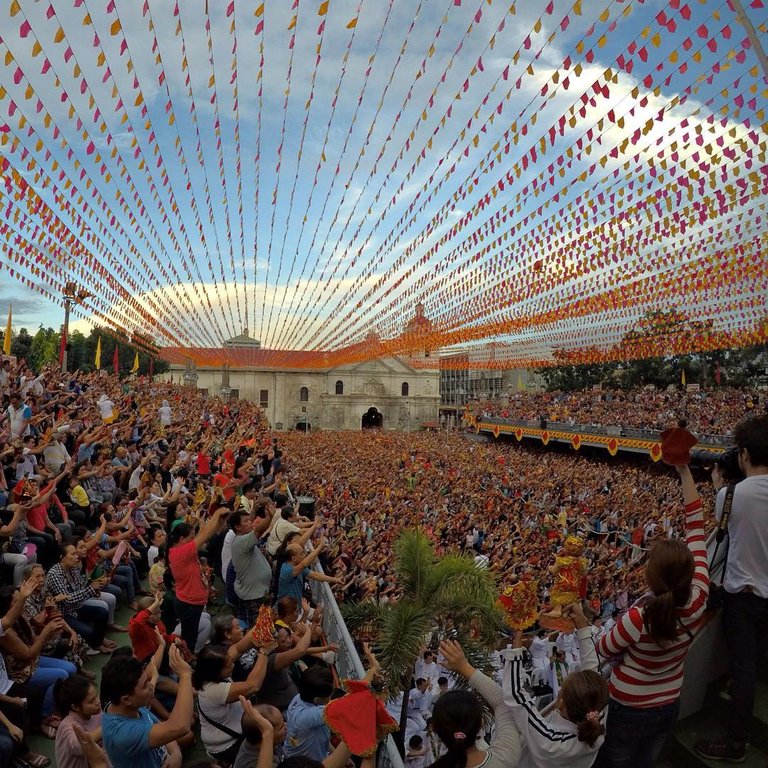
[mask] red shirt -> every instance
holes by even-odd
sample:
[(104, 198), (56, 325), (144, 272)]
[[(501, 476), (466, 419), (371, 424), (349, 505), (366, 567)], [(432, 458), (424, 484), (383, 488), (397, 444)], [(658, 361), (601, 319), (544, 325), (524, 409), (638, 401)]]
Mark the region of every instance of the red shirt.
[(180, 601), (193, 605), (205, 605), (208, 600), (208, 589), (204, 584), (200, 567), (197, 548), (194, 539), (192, 541), (172, 547), (169, 552), (169, 562), (172, 574), (175, 580), (175, 593)]
[(176, 639), (175, 635), (168, 635), (164, 624), (160, 621), (154, 625), (150, 623), (150, 613), (146, 610), (141, 610), (129, 620), (128, 633), (131, 640), (134, 656), (139, 659), (143, 660), (154, 654), (157, 649), (159, 642), (154, 632), (155, 628), (162, 634), (169, 645)]

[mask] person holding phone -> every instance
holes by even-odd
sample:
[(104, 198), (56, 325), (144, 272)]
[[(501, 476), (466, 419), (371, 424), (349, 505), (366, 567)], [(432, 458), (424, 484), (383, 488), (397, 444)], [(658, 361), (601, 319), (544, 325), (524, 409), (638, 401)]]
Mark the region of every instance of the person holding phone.
[(85, 639), (92, 650), (103, 653), (108, 653), (115, 649), (116, 644), (105, 638), (109, 617), (107, 605), (88, 603), (90, 599), (98, 598), (101, 588), (108, 583), (108, 577), (102, 576), (92, 580), (82, 570), (76, 546), (70, 543), (61, 544), (59, 562), (50, 569), (46, 577), (46, 589), (49, 594), (67, 596), (59, 602), (59, 607), (66, 623)]

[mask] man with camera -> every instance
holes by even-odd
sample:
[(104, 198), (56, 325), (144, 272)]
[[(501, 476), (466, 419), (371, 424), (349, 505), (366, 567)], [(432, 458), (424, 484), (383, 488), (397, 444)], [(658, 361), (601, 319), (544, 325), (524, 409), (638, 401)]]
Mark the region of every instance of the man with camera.
[[(698, 742), (694, 748), (702, 757), (733, 762), (744, 762), (755, 696), (758, 655), (765, 652), (768, 627), (768, 497), (768, 415), (746, 417), (733, 429), (739, 467), (744, 477), (735, 487), (727, 527), (729, 541), (724, 583), (724, 619), (729, 658), (731, 685), (731, 702), (728, 712), (727, 734), (723, 740)], [(717, 483), (734, 481), (735, 467), (729, 472), (729, 461), (722, 461), (713, 470), (713, 480)], [(718, 492), (716, 510), (718, 521), (723, 513), (727, 491), (723, 486)]]

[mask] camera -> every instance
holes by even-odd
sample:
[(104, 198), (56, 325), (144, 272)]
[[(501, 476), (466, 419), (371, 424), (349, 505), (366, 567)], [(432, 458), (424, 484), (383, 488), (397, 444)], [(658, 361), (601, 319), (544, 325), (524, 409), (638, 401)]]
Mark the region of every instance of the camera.
[(730, 447), (721, 453), (703, 449), (692, 450), (690, 453), (691, 458), (690, 465), (694, 467), (699, 467), (709, 471), (717, 464), (723, 476), (726, 481), (735, 483), (743, 480), (745, 476), (740, 467), (738, 458), (739, 450), (736, 445)]

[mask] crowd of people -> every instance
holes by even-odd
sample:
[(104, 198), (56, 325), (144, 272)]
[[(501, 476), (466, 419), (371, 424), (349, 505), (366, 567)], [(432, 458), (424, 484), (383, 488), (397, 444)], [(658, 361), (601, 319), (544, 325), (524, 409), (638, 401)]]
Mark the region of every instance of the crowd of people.
[[(649, 727), (659, 749), (675, 715), (685, 653), (701, 623), (708, 586), (702, 508), (714, 507), (714, 487), (704, 482), (698, 492), (689, 471), (678, 467), (682, 483), (667, 466), (470, 440), (456, 433), (334, 432), (272, 434), (260, 408), (245, 401), (228, 402), (156, 380), (121, 381), (102, 372), (63, 374), (51, 366), (36, 374), (19, 362), (3, 360), (0, 436), (0, 547), (5, 586), (0, 594), (0, 763), (44, 768), (50, 760), (30, 749), (29, 736), (35, 731), (56, 741), (57, 764), (69, 768), (133, 765), (174, 768), (198, 737), (217, 765), (244, 768), (269, 755), (294, 768), (341, 768), (351, 756), (343, 741), (333, 748), (323, 709), (340, 690), (334, 667), (336, 649), (323, 634), (323, 606), (308, 598), (310, 581), (326, 581), (339, 600), (396, 601), (401, 594), (392, 569), (392, 544), (404, 528), (422, 526), (439, 553), (462, 551), (497, 574), (500, 585), (528, 577), (537, 580), (542, 605), (551, 597), (554, 556), (570, 534), (583, 539), (589, 570), (584, 599), (563, 608), (576, 629), (554, 637), (527, 638), (533, 668), (547, 669), (556, 714), (542, 718), (522, 677), (519, 633), (501, 659), (503, 687), (470, 666), (460, 646), (447, 640), (418, 663), (407, 704), (406, 759), (411, 768), (439, 763), (443, 768), (463, 768), (468, 756), (505, 765), (592, 764), (599, 750), (604, 766), (651, 764), (620, 759), (627, 742)], [(479, 699), (453, 684), (462, 675), (496, 712), (494, 733), (483, 747)], [(755, 468), (766, 464), (760, 429), (746, 437)], [(98, 681), (88, 669), (87, 658), (101, 653), (110, 657)], [(548, 395), (530, 409), (572, 407)], [(128, 626), (118, 625), (116, 611), (125, 604), (132, 612)], [(312, 497), (315, 514), (303, 514), (297, 496)], [(758, 581), (749, 596), (768, 602)], [(641, 402), (634, 393), (624, 400), (626, 410)], [(651, 678), (663, 667), (663, 685)], [(739, 732), (726, 746), (738, 749)], [(720, 418), (710, 401), (708, 417)]]
[(469, 404), (469, 410), (476, 416), (492, 416), (517, 420), (554, 422), (577, 425), (640, 429), (660, 431), (682, 419), (686, 420), (691, 430), (696, 434), (729, 437), (735, 424), (746, 414), (764, 412), (766, 407), (766, 394), (758, 390), (733, 388), (724, 386), (711, 390), (685, 391), (665, 391), (650, 387), (631, 390), (612, 390), (603, 388), (595, 390), (571, 392), (519, 392), (496, 400), (474, 401)]

